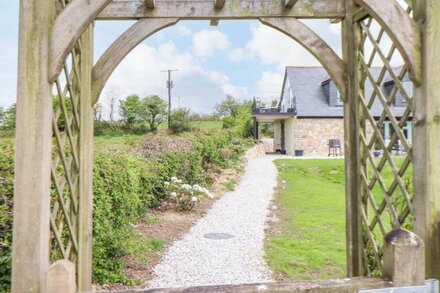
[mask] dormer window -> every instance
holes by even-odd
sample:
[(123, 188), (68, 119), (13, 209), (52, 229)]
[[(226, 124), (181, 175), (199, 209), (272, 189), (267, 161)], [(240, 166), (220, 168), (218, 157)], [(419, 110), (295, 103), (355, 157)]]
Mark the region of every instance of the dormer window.
[(403, 87), (405, 90), (408, 96), (411, 98), (413, 97), (413, 83), (410, 81), (404, 81), (403, 83)]

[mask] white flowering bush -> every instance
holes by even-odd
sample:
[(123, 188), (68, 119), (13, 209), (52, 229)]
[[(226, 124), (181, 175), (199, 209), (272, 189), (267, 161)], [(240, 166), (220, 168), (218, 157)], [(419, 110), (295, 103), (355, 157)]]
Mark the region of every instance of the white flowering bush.
[(168, 192), (170, 197), (175, 203), (177, 209), (182, 210), (188, 211), (193, 209), (195, 205), (199, 202), (201, 196), (205, 196), (213, 199), (213, 195), (209, 191), (209, 190), (197, 184), (193, 185), (182, 183), (184, 182), (176, 177), (172, 177), (170, 181), (164, 182), (165, 187)]

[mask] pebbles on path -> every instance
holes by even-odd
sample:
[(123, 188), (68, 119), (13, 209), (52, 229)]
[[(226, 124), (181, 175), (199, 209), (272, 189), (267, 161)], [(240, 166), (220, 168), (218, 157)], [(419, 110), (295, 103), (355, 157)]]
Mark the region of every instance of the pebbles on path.
[(158, 265), (154, 269), (154, 277), (148, 284), (150, 288), (164, 288), (209, 285), (266, 282), (273, 282), (270, 271), (265, 266), (263, 246), (264, 242), (264, 234), (266, 218), (269, 214), (270, 204), (277, 182), (277, 170), (273, 163), (274, 156), (268, 156), (261, 158), (253, 159), (246, 163), (245, 172), (242, 179), (233, 192), (227, 193), (215, 203), (205, 216), (198, 221), (182, 239), (174, 243), (167, 251)]

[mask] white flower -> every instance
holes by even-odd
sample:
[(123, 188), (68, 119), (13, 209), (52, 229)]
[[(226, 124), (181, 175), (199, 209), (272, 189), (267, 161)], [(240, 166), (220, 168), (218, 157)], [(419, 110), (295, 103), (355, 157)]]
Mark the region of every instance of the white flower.
[(171, 192), (170, 196), (173, 198), (177, 197), (177, 193), (175, 192)]
[(188, 184), (185, 184), (181, 185), (181, 188), (184, 190), (188, 191), (192, 190), (192, 186)]
[(165, 181), (164, 184), (165, 186), (169, 186), (170, 184), (170, 182)]
[(194, 196), (191, 198), (191, 202), (197, 202), (198, 200), (198, 198)]
[(171, 177), (171, 181), (174, 182), (178, 183), (176, 182), (178, 182), (178, 178), (176, 177)]
[(208, 191), (204, 194), (206, 194), (206, 196), (212, 199), (214, 198), (214, 195), (212, 194)]

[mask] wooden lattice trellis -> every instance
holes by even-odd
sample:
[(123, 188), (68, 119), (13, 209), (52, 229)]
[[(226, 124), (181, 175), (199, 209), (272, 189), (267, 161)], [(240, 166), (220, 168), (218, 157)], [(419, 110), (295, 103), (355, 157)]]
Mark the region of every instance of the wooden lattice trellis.
[[(438, 42), (440, 38), (439, 20), (440, 2), (431, 0), (329, 0), (265, 1), (243, 0), (216, 1), (74, 0), (21, 0), (19, 50), (16, 147), (14, 201), (13, 292), (43, 292), (51, 281), (47, 273), (57, 260), (65, 259), (64, 265), (76, 268), (78, 291), (91, 290), (92, 161), (93, 131), (92, 103), (115, 67), (131, 49), (151, 34), (180, 20), (211, 19), (213, 24), (222, 19), (255, 19), (275, 28), (296, 40), (316, 56), (345, 95), (344, 115), (345, 119), (347, 230), (348, 275), (374, 274), (382, 268), (382, 240), (384, 235), (395, 227), (412, 228), (425, 241), (427, 277), (440, 277), (439, 259), (440, 181), (435, 177), (440, 171), (440, 152), (436, 149), (440, 143), (440, 73)], [(93, 68), (92, 21), (138, 19), (136, 23), (112, 44)], [(298, 22), (296, 18), (324, 18), (342, 21), (343, 58), (339, 57), (320, 37)], [(410, 121), (414, 126), (413, 141), (409, 140), (404, 127)], [(394, 115), (393, 108), (396, 99), (406, 107), (399, 115)], [(381, 134), (385, 123), (391, 127), (391, 135), (385, 140)], [(378, 147), (382, 152), (382, 157), (376, 159), (371, 152)], [(407, 84), (409, 76), (414, 83), (414, 96)], [(396, 157), (393, 152), (397, 142), (402, 156)], [(387, 182), (385, 173), (391, 174), (392, 179)]]
[[(357, 58), (358, 66), (359, 95), (358, 99), (359, 115), (358, 126), (359, 132), (360, 170), (360, 184), (362, 236), (362, 253), (364, 273), (368, 275), (379, 275), (383, 267), (383, 256), (382, 245), (385, 235), (393, 229), (404, 228), (412, 230), (412, 221), (414, 213), (413, 202), (412, 171), (412, 147), (409, 133), (405, 134), (404, 129), (411, 122), (413, 115), (413, 93), (409, 92), (413, 86), (408, 77), (408, 69), (395, 45), (382, 27), (369, 15), (358, 21), (360, 33)], [(391, 129), (389, 138), (384, 137), (385, 122), (389, 124)], [(404, 109), (396, 109), (395, 105), (398, 98)], [(385, 173), (390, 173), (393, 180), (387, 181)], [(381, 155), (380, 159), (374, 156), (374, 151), (379, 151)], [(408, 4), (405, 10), (410, 14), (412, 10)], [(404, 82), (411, 84), (410, 86), (404, 86)]]

